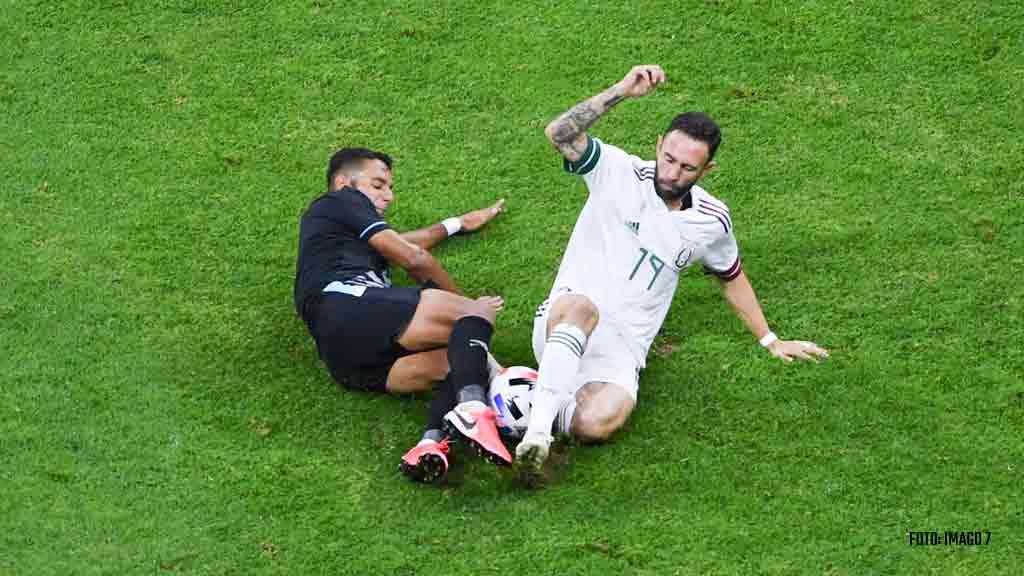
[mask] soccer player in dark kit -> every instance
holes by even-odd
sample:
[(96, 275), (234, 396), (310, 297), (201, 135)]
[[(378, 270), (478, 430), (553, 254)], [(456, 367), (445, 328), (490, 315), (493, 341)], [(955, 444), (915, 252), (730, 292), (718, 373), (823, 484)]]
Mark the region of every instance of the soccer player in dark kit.
[[(440, 400), (433, 403), (432, 411), (446, 410), (440, 415), (432, 415), (431, 422), (450, 421), (448, 428), (465, 436), (493, 460), (505, 463), (512, 461), (495, 428), (493, 410), (486, 405), (487, 365), (494, 362), (487, 348), (497, 311), (503, 307), (503, 299), (494, 295), (473, 299), (465, 297), (429, 250), (453, 234), (475, 232), (502, 212), (504, 201), (415, 231), (399, 234), (383, 218), (394, 197), (392, 189), (392, 160), (387, 154), (363, 148), (344, 148), (332, 155), (327, 170), (327, 191), (316, 198), (302, 216), (294, 291), (295, 307), (317, 345), (318, 352), (335, 381), (352, 390), (401, 394), (428, 390), (451, 374)], [(420, 444), (411, 451), (413, 464), (402, 468), (412, 479), (427, 473), (416, 466), (420, 459), (447, 453), (447, 432), (428, 430)], [(424, 286), (391, 286), (390, 264), (401, 267)]]

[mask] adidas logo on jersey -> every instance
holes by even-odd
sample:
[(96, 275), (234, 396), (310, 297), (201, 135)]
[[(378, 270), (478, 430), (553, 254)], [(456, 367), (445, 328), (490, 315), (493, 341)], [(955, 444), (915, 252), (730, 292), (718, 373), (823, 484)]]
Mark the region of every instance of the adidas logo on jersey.
[(626, 225), (631, 229), (634, 234), (638, 234), (639, 232), (639, 222), (635, 221), (626, 221)]

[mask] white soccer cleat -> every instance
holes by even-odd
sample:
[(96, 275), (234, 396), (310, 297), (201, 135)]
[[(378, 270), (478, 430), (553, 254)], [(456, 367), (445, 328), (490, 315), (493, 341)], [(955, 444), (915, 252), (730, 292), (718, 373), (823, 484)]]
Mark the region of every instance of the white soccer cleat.
[(545, 434), (532, 434), (528, 433), (516, 448), (516, 464), (518, 468), (521, 481), (529, 487), (537, 487), (544, 479), (542, 472), (543, 466), (548, 457), (552, 440), (552, 436)]

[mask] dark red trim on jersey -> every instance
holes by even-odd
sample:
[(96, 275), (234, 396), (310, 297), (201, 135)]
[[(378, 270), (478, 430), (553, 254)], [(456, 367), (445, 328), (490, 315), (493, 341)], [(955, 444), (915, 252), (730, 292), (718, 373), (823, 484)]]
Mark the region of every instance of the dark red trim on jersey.
[(714, 270), (705, 265), (704, 268), (705, 272), (716, 276), (725, 281), (730, 281), (736, 278), (742, 270), (741, 260), (738, 254), (736, 260), (730, 268), (723, 272)]
[(711, 216), (715, 218), (720, 222), (724, 230), (727, 234), (729, 232), (729, 228), (726, 221), (722, 216), (717, 213), (707, 210), (702, 206), (698, 208), (698, 212), (707, 215)]
[(729, 229), (732, 225), (732, 222), (728, 210), (710, 202), (705, 199), (700, 199), (700, 208), (706, 211), (713, 212), (723, 217), (726, 221)]
[(711, 199), (711, 198), (706, 197), (701, 199), (701, 201), (717, 208), (724, 212), (727, 216), (730, 212), (729, 209), (725, 205), (721, 203)]

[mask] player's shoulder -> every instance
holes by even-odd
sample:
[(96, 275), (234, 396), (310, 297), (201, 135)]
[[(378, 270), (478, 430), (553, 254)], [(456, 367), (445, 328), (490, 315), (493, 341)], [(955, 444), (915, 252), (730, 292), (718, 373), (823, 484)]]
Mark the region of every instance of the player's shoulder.
[(593, 140), (596, 144), (603, 154), (613, 156), (619, 160), (633, 165), (639, 167), (650, 167), (653, 171), (654, 161), (645, 160), (629, 152), (618, 146), (604, 141), (599, 138), (594, 137)]
[(731, 212), (727, 204), (695, 184), (691, 189), (691, 207), (678, 213), (681, 218), (691, 223), (705, 226), (724, 234), (731, 234), (733, 230), (733, 224)]
[(601, 155), (609, 164), (613, 164), (624, 172), (624, 176), (632, 175), (633, 179), (642, 182), (649, 181), (653, 183), (655, 170), (655, 160), (645, 160), (615, 145), (603, 141), (598, 138), (593, 138), (596, 147)]
[(691, 190), (691, 197), (695, 207), (699, 205), (707, 207), (712, 207), (725, 212), (729, 213), (729, 208), (725, 201), (720, 199), (698, 185), (694, 185)]
[(331, 192), (323, 192), (316, 196), (309, 204), (303, 215), (304, 218), (314, 218), (321, 217), (330, 212), (330, 207), (336, 200), (330, 197)]
[(652, 186), (654, 185), (656, 161), (652, 160), (645, 160), (634, 155), (628, 155), (628, 159), (630, 163), (633, 176), (639, 185), (648, 183)]
[(339, 230), (346, 230), (360, 238), (364, 237), (372, 224), (374, 229), (386, 228), (387, 222), (377, 212), (368, 197), (357, 189), (348, 187), (344, 187), (337, 190), (324, 192), (314, 200), (303, 216), (304, 220), (316, 220), (330, 222), (332, 226), (340, 226)]

